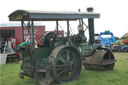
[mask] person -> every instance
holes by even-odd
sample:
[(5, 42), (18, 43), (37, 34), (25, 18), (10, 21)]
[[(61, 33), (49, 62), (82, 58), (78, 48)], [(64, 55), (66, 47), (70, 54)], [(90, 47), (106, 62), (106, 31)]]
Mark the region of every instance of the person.
[(83, 28), (83, 26), (82, 25), (78, 25), (78, 30), (79, 34), (83, 33), (82, 34), (84, 33)]
[(78, 31), (78, 35), (82, 38), (82, 41), (86, 41), (87, 39), (85, 36), (84, 32), (83, 27), (82, 25), (78, 25), (78, 29), (77, 27)]
[(12, 39), (12, 43), (13, 49), (16, 49), (16, 39), (13, 35)]
[(13, 39), (12, 34), (8, 39), (8, 44), (9, 48), (12, 48), (12, 37)]
[(8, 39), (8, 44), (9, 48), (13, 48), (14, 51), (16, 48), (16, 39), (14, 35), (11, 35)]
[(0, 33), (0, 54), (2, 51), (2, 37)]

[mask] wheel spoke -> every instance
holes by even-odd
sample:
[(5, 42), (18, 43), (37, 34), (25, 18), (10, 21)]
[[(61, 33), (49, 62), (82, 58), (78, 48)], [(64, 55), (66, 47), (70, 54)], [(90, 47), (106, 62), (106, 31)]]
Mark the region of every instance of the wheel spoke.
[(64, 56), (59, 56), (58, 59), (63, 63), (67, 62), (66, 61), (63, 57)]
[(56, 70), (57, 72), (65, 69), (63, 68), (57, 68)]
[(65, 72), (65, 70), (61, 70), (58, 74), (59, 75), (63, 75), (61, 74)]
[(64, 73), (61, 75), (64, 77), (66, 77), (69, 71), (68, 69), (64, 69)]
[(57, 68), (64, 68), (70, 65), (67, 64), (64, 64), (62, 65), (56, 65)]
[(67, 60), (70, 61), (70, 52), (68, 51), (66, 51)]

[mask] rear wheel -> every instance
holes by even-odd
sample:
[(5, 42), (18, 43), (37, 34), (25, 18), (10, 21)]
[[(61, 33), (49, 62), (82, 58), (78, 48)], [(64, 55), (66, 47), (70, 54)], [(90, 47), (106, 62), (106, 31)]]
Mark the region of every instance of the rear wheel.
[(81, 71), (82, 65), (81, 58), (78, 51), (76, 51), (76, 49), (69, 47), (65, 47), (67, 48), (63, 48), (58, 51), (55, 57), (56, 57), (56, 72), (57, 76), (56, 77), (56, 81), (60, 83), (65, 82), (71, 81), (77, 79), (79, 76)]

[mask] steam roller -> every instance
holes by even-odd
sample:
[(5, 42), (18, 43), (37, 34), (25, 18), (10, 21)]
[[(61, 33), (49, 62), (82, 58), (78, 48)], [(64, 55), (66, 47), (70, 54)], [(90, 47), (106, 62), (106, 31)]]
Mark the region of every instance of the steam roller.
[(112, 51), (106, 48), (101, 48), (103, 49), (97, 49), (95, 50), (93, 55), (86, 57), (84, 63), (83, 64), (85, 68), (85, 69), (92, 70), (97, 70), (102, 71), (113, 70), (114, 66), (116, 61), (114, 56), (112, 52), (110, 52)]
[[(51, 12), (41, 11), (20, 10), (17, 10), (13, 12), (9, 15), (9, 20), (12, 21), (21, 21), (22, 33), (22, 43), (19, 44), (18, 49), (20, 52), (22, 56), (21, 70), (23, 70), (19, 73), (19, 77), (23, 79), (25, 75), (33, 79), (37, 84), (42, 85), (50, 85), (55, 82), (59, 83), (63, 83), (70, 82), (79, 78), (82, 68), (82, 63), (86, 69), (93, 70), (104, 70), (102, 71), (111, 70), (114, 68), (115, 61), (116, 61), (110, 49), (104, 48), (101, 44), (101, 42), (96, 40), (95, 38), (94, 21), (95, 18), (100, 18), (100, 14), (98, 13), (93, 12), (93, 8), (89, 7), (88, 9), (87, 7), (87, 12), (65, 12), (59, 11), (61, 12), (57, 12), (49, 11)], [(52, 21), (56, 22), (56, 30), (52, 32), (46, 33), (42, 38), (42, 35), (40, 40), (39, 38), (39, 42), (36, 47), (35, 38), (35, 29), (34, 22), (37, 21)], [(59, 22), (64, 20), (67, 24), (67, 30), (66, 35), (61, 35), (60, 33), (59, 26), (60, 28)], [(71, 32), (70, 21), (76, 21), (78, 26), (77, 28), (78, 30), (78, 34), (70, 34)], [(27, 30), (27, 35), (31, 37), (29, 41), (24, 40), (25, 36), (24, 31)], [(89, 39), (85, 36), (85, 32), (88, 28), (89, 35)], [(88, 19), (86, 23), (84, 23), (84, 19)]]

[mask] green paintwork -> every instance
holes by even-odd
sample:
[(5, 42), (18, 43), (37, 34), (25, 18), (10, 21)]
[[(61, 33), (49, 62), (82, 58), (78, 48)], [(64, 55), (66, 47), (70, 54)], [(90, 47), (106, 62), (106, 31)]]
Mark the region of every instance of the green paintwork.
[(22, 19), (21, 23), (22, 31), (22, 42), (24, 42), (24, 24), (22, 23), (24, 23)]
[(19, 47), (24, 47), (24, 45), (29, 45), (33, 42), (31, 41), (27, 41), (29, 42), (22, 42), (22, 43), (17, 46)]
[(84, 44), (86, 43), (82, 44), (81, 44), (77, 46), (78, 50), (79, 50), (82, 56), (88, 56), (92, 54), (93, 50), (92, 45), (88, 44)]
[(35, 48), (34, 51), (34, 56), (36, 57), (33, 57), (37, 60), (41, 58), (47, 58), (50, 54), (53, 49), (53, 48), (44, 47), (42, 48)]
[(31, 24), (32, 28), (32, 42), (33, 48), (35, 46), (34, 39), (34, 22), (32, 20), (32, 26)]
[[(20, 51), (23, 57), (22, 71), (23, 69), (24, 71), (24, 75), (32, 77), (30, 76), (34, 76), (34, 74), (33, 74), (36, 70), (37, 67), (35, 66), (42, 62), (46, 60), (49, 56), (51, 52), (53, 49), (51, 48), (45, 48), (47, 47), (39, 48), (35, 48), (32, 50), (30, 46), (23, 46), (25, 47), (20, 50), (22, 51)], [(26, 70), (26, 68), (29, 68), (31, 70)]]
[(107, 30), (106, 29), (105, 34), (109, 34), (110, 32), (111, 31)]

